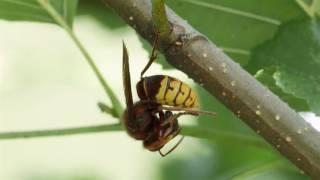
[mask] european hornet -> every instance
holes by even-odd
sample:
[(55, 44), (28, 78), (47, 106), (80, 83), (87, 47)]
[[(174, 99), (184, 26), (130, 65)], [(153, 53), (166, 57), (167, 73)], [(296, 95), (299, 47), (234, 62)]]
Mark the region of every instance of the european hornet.
[[(165, 156), (174, 150), (182, 141), (184, 137), (179, 140), (175, 146), (165, 153), (161, 152), (162, 147), (179, 134), (181, 130), (177, 119), (182, 115), (188, 114), (197, 116), (201, 114), (214, 115), (214, 113), (210, 112), (200, 111), (196, 109), (199, 105), (196, 93), (186, 84), (181, 81), (169, 76), (163, 75), (156, 75), (147, 77), (143, 77), (143, 75), (156, 58), (156, 47), (158, 36), (157, 36), (153, 46), (152, 53), (148, 63), (142, 71), (140, 75), (141, 79), (136, 86), (137, 92), (140, 99), (137, 103), (133, 103), (131, 87), (131, 81), (127, 48), (123, 42), (123, 82), (127, 109), (125, 111), (123, 115), (124, 123), (125, 128), (129, 135), (138, 140), (142, 140), (145, 148), (151, 151), (158, 151), (161, 156)], [(173, 111), (177, 111), (174, 115)]]

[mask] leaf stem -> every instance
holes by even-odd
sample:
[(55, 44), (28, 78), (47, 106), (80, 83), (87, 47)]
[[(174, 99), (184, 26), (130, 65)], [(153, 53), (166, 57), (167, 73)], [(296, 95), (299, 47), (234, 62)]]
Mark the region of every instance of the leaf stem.
[(165, 6), (165, 0), (152, 0), (152, 16), (154, 24), (157, 30), (159, 30), (160, 34), (160, 37), (167, 37), (170, 33), (170, 27), (168, 19), (166, 15)]
[(29, 8), (35, 9), (38, 10), (43, 10), (38, 6), (34, 5), (34, 4), (29, 2), (29, 1), (24, 2), (20, 0), (0, 0), (3, 2), (17, 5), (22, 6)]
[(251, 55), (251, 52), (248, 50), (240, 49), (236, 48), (224, 47), (218, 47), (221, 48), (224, 52), (229, 53), (231, 53), (244, 55), (249, 56)]
[[(48, 137), (63, 136), (80, 134), (84, 134), (105, 132), (109, 132), (122, 131), (123, 127), (119, 124), (109, 124), (107, 125), (99, 125), (93, 126), (79, 127), (56, 129), (34, 130), (24, 131), (4, 132), (0, 132), (0, 140), (20, 139), (33, 138)], [(200, 128), (196, 126), (190, 126), (182, 125), (182, 134), (186, 136), (198, 138), (214, 140), (215, 139), (221, 139), (226, 141), (224, 142), (238, 142), (254, 146), (261, 147), (266, 147), (267, 144), (260, 140), (256, 138), (228, 132), (214, 130), (208, 129)]]
[(205, 7), (220, 11), (248, 18), (267, 23), (278, 26), (281, 24), (281, 21), (271, 18), (259, 15), (249, 12), (247, 12), (220, 5), (212, 3), (211, 1), (210, 3), (194, 0), (179, 0), (181, 1), (196, 5)]
[(316, 9), (318, 5), (319, 1), (320, 0), (313, 0), (311, 6), (310, 4), (310, 9), (313, 19), (315, 17), (317, 9), (316, 11)]
[(0, 133), (0, 139), (3, 140), (13, 139), (30, 138), (46, 137), (57, 136), (62, 136), (78, 134), (93, 133), (103, 132), (110, 131), (118, 131), (122, 129), (121, 125), (119, 124), (113, 124), (109, 125), (105, 125), (89, 126), (85, 127), (67, 128), (60, 129), (40, 130), (24, 131), (8, 132), (4, 132)]
[(77, 37), (74, 32), (64, 19), (59, 14), (50, 4), (49, 1), (43, 0), (38, 0), (39, 4), (44, 8), (61, 27), (65, 29), (65, 30), (79, 49), (94, 72), (100, 83), (103, 87), (106, 93), (110, 98), (117, 115), (118, 118), (121, 118), (123, 112), (123, 108), (120, 102), (113, 91), (112, 90), (103, 77), (101, 73), (95, 64), (93, 59), (85, 48)]
[(313, 9), (312, 8), (313, 4), (315, 4), (315, 2), (314, 0), (311, 6), (309, 6), (302, 0), (296, 0), (296, 2), (302, 9), (310, 18), (314, 18), (314, 16), (315, 14)]

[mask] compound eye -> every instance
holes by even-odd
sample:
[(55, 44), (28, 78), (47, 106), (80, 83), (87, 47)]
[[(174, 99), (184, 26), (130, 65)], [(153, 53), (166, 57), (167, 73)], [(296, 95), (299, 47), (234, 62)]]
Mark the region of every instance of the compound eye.
[(140, 129), (144, 129), (148, 127), (152, 126), (152, 118), (149, 114), (145, 113), (142, 114), (136, 117), (135, 122), (135, 123)]
[(140, 124), (145, 124), (147, 119), (146, 118), (145, 116), (139, 116), (137, 119), (137, 123)]

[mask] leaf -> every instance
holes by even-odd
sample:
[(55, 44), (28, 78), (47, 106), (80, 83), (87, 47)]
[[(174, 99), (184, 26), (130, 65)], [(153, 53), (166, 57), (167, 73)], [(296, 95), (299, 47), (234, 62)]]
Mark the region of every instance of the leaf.
[(320, 0), (314, 0), (313, 7), (313, 8), (315, 12), (319, 17), (320, 13)]
[(80, 0), (77, 15), (80, 16), (89, 16), (92, 18), (96, 19), (99, 23), (108, 28), (113, 28), (111, 29), (125, 27), (128, 25), (126, 23), (107, 6), (101, 1), (99, 0)]
[(288, 163), (288, 161), (281, 161), (277, 160), (279, 161), (272, 161), (269, 163), (264, 164), (253, 168), (245, 172), (241, 172), (237, 174), (232, 176), (233, 177), (229, 179), (236, 180), (253, 180), (257, 179), (262, 180), (269, 180), (267, 179), (280, 180), (285, 179), (296, 180), (309, 179), (308, 177), (297, 171), (291, 166)]
[[(40, 5), (36, 0), (0, 0), (0, 18), (2, 19), (18, 21), (31, 21), (42, 22), (57, 23), (53, 19)], [(51, 0), (50, 3), (53, 7), (68, 23), (71, 27), (73, 22), (77, 7), (78, 0)]]
[(277, 94), (283, 101), (287, 103), (293, 108), (298, 111), (309, 111), (310, 109), (308, 104), (304, 99), (300, 98), (297, 97), (292, 94), (284, 92), (279, 86), (277, 86), (275, 77), (277, 73), (275, 68), (267, 68), (265, 69), (257, 71), (259, 72), (255, 75), (256, 79), (257, 79), (270, 89), (273, 93)]
[(320, 77), (319, 73), (320, 65), (320, 25), (319, 21), (314, 21), (309, 20), (305, 21), (298, 21), (292, 22), (282, 25), (274, 39), (265, 43), (256, 49), (255, 50), (252, 59), (247, 67), (252, 73), (257, 71), (262, 68), (271, 67), (276, 67), (278, 71), (275, 75), (276, 84), (283, 89), (283, 91), (304, 99), (307, 101), (312, 111), (319, 115), (320, 113)]
[(318, 0), (296, 0), (296, 3), (300, 6), (302, 10), (304, 10), (306, 14), (308, 14), (311, 19), (315, 19), (317, 14), (319, 17), (320, 9), (320, 1)]
[(225, 52), (237, 62), (244, 65), (250, 60), (251, 50), (265, 41), (272, 38), (281, 23), (286, 22), (293, 19), (307, 17), (304, 11), (292, 0), (270, 0), (266, 1), (248, 0), (239, 0), (235, 1), (227, 0), (166, 0), (167, 4), (179, 15), (186, 19), (192, 26), (207, 36), (219, 47), (226, 50)]
[(156, 27), (160, 34), (160, 36), (166, 37), (167, 36), (170, 34), (170, 27), (168, 19), (166, 14), (165, 7), (165, 0), (152, 0), (152, 16), (155, 27)]
[(76, 12), (78, 4), (78, 0), (50, 0), (50, 1), (52, 5), (61, 16), (67, 21), (68, 25), (72, 27), (73, 21), (76, 14)]

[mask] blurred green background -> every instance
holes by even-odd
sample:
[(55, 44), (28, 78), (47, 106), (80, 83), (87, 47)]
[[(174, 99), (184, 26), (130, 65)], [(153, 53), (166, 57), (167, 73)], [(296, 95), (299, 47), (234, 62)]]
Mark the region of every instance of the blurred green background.
[[(187, 137), (179, 147), (169, 156), (162, 158), (156, 153), (152, 153), (142, 148), (142, 144), (127, 136), (124, 131), (33, 139), (5, 140), (0, 141), (0, 180), (96, 180), (115, 179), (125, 180), (140, 179), (171, 180), (215, 179), (220, 180), (229, 179), (296, 180), (309, 178), (282, 157), (266, 143), (258, 145), (241, 141), (236, 138), (247, 137), (263, 141), (227, 109), (180, 71), (175, 70), (161, 59), (159, 64), (153, 64), (147, 74), (164, 74), (173, 76), (193, 86), (199, 92), (202, 109), (217, 112), (217, 118), (201, 117), (196, 119), (192, 117), (184, 117), (180, 119), (181, 124), (199, 126), (221, 132), (222, 136), (212, 137), (211, 141)], [(114, 117), (101, 113), (96, 104), (99, 100), (111, 104), (103, 90), (80, 52), (63, 29), (52, 23), (38, 23), (33, 21), (46, 21), (46, 12), (39, 11), (31, 18), (11, 4), (0, 0), (0, 6), (3, 10), (0, 17), (6, 19), (0, 21), (0, 131), (9, 131), (60, 128), (111, 123), (118, 122)], [(267, 1), (243, 0), (238, 2), (227, 0), (178, 1), (168, 0), (168, 4), (200, 31), (205, 34), (235, 60), (254, 74), (259, 70), (256, 77), (297, 110), (318, 112), (318, 103), (309, 103), (308, 99), (319, 96), (313, 94), (306, 96), (293, 88), (286, 89), (286, 84), (293, 85), (286, 78), (282, 79), (275, 75), (284, 72), (281, 68), (289, 66), (281, 64), (277, 67), (270, 67), (267, 63), (260, 67), (266, 52), (273, 53), (267, 42), (289, 27), (296, 27), (306, 21), (306, 27), (310, 24), (307, 16), (297, 4), (287, 0), (273, 0)], [(133, 82), (138, 82), (140, 72), (148, 60), (148, 45), (140, 40), (137, 34), (111, 11), (98, 1), (80, 0), (73, 23), (73, 29), (92, 56), (119, 99), (124, 102), (121, 67), (122, 49), (122, 39), (128, 47)], [(223, 134), (234, 134), (235, 139), (223, 138)], [(203, 16), (208, 16), (207, 22), (199, 21)], [(286, 46), (279, 44), (273, 46), (281, 49)], [(6, 21), (7, 20), (31, 20), (33, 22), (23, 21)], [(318, 47), (317, 41), (309, 47)], [(230, 12), (220, 7), (231, 8)], [(318, 59), (310, 56), (310, 61)], [(9, 12), (8, 3), (13, 10)], [(250, 16), (242, 12), (251, 12)], [(298, 34), (303, 30), (296, 29)], [(260, 16), (268, 18), (262, 20)], [(39, 20), (39, 16), (45, 19)]]

